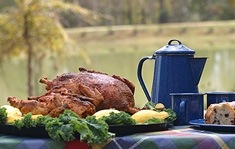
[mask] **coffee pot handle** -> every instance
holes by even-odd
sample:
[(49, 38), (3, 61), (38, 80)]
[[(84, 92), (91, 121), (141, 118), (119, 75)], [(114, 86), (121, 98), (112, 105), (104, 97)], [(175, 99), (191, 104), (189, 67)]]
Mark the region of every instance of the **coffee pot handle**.
[(168, 44), (169, 45), (171, 45), (172, 42), (177, 41), (179, 45), (182, 45), (181, 41), (176, 39), (173, 39), (169, 41)]
[(147, 56), (143, 58), (139, 61), (137, 72), (138, 79), (143, 90), (149, 102), (150, 100), (151, 102), (151, 98), (145, 84), (143, 80), (142, 73), (142, 67), (144, 62), (149, 59), (151, 60), (154, 59), (152, 56)]

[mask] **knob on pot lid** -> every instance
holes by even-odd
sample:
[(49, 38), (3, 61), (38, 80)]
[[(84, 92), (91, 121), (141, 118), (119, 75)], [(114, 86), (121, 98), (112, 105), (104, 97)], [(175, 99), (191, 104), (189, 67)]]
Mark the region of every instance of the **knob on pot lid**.
[[(187, 54), (191, 55), (195, 53), (195, 51), (183, 45), (182, 45), (181, 41), (176, 39), (173, 39), (168, 42), (168, 45), (165, 46), (154, 52), (156, 53), (153, 54)], [(171, 43), (175, 41), (179, 43), (177, 44), (173, 44)]]

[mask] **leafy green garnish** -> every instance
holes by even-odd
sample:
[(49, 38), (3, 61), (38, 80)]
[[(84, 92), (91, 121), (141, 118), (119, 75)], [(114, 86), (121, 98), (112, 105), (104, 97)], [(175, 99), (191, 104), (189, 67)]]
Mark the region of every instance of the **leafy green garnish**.
[(49, 136), (54, 140), (59, 141), (71, 141), (77, 138), (76, 132), (79, 133), (80, 139), (80, 141), (87, 141), (88, 144), (103, 144), (115, 135), (112, 133), (108, 132), (108, 125), (105, 121), (96, 119), (95, 116), (89, 116), (85, 118), (81, 118), (79, 117), (73, 112), (69, 110), (65, 110), (63, 114), (62, 114), (57, 118), (53, 118), (49, 116), (39, 116), (36, 121), (32, 119), (32, 113), (25, 114), (22, 119), (18, 120), (17, 120), (12, 124), (15, 126), (19, 129), (23, 127), (29, 128), (32, 127), (41, 126), (45, 126), (46, 131), (47, 131)]
[(164, 108), (163, 110), (159, 110), (155, 109), (155, 103), (151, 102), (147, 102), (144, 107), (145, 108), (153, 110), (160, 112), (160, 111), (164, 111), (168, 113), (169, 115), (169, 117), (165, 119), (164, 118), (164, 122), (174, 122), (172, 121), (176, 120), (177, 116), (175, 112), (174, 113), (173, 109), (169, 108)]
[(132, 117), (131, 119), (131, 115), (123, 111), (118, 112), (120, 113), (111, 112), (109, 116), (105, 116), (100, 119), (104, 120), (108, 125), (135, 125), (136, 123), (136, 122)]
[(144, 122), (148, 124), (159, 123), (163, 122), (165, 121), (157, 118), (151, 118), (149, 119)]
[(30, 117), (32, 117), (32, 113), (31, 112), (26, 114), (25, 114), (22, 119), (16, 120), (15, 121), (13, 124), (15, 126), (19, 129), (21, 129), (23, 127), (29, 128), (32, 127), (36, 127), (38, 124), (37, 120), (34, 120)]
[(7, 115), (6, 108), (2, 107), (2, 109), (0, 106), (0, 124), (5, 124), (7, 120)]
[(143, 108), (150, 109), (151, 110), (155, 110), (155, 103), (151, 102), (147, 102), (144, 106)]
[(173, 110), (174, 109), (168, 108), (166, 109), (165, 107), (164, 111), (166, 111), (169, 115), (169, 117), (165, 119), (167, 122), (172, 122), (176, 120), (177, 119), (177, 115), (176, 114)]
[(37, 125), (42, 126), (43, 124), (43, 126), (47, 124), (49, 121), (53, 119), (53, 118), (47, 115), (45, 116), (41, 116), (37, 117)]
[(105, 121), (96, 119), (95, 116), (89, 116), (84, 119), (77, 116), (76, 114), (69, 110), (65, 110), (63, 114), (62, 114), (57, 118), (52, 118), (45, 124), (46, 130), (51, 138), (57, 141), (62, 141), (60, 140), (66, 141), (70, 141), (75, 139), (75, 132), (77, 132), (80, 134), (80, 138), (81, 142), (86, 140), (88, 144), (92, 144), (96, 143), (97, 144), (101, 144), (105, 142), (109, 139), (115, 136), (114, 135), (113, 133), (108, 132), (108, 126), (106, 122), (105, 124)]

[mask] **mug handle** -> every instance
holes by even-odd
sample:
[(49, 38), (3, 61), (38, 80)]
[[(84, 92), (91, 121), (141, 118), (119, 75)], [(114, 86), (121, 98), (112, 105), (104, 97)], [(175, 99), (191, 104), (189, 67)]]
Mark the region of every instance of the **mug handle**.
[(151, 102), (151, 98), (145, 84), (143, 80), (142, 73), (142, 68), (143, 64), (146, 60), (150, 60), (154, 59), (153, 56), (147, 56), (143, 58), (139, 61), (137, 72), (137, 75), (141, 86), (149, 102), (150, 100)]
[(185, 111), (186, 107), (186, 100), (182, 100), (180, 103), (180, 114), (182, 119), (181, 119), (183, 123), (186, 123), (186, 111), (185, 113), (186, 109)]
[(222, 97), (224, 98), (221, 98), (221, 102), (227, 102), (227, 98), (226, 97)]

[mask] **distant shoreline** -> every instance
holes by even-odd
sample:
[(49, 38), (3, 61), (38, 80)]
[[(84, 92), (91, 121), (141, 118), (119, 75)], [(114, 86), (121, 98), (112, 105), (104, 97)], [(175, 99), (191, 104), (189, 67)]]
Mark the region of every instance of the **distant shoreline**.
[(95, 27), (73, 28), (67, 28), (66, 31), (70, 36), (78, 45), (82, 47), (88, 51), (99, 50), (109, 49), (109, 46), (113, 48), (117, 47), (116, 51), (121, 49), (122, 45), (125, 49), (134, 49), (132, 48), (127, 48), (135, 46), (139, 49), (147, 49), (151, 50), (160, 48), (166, 45), (170, 39), (179, 39), (185, 45), (193, 49), (200, 50), (211, 50), (234, 49), (235, 37), (235, 20), (231, 20), (227, 21), (220, 21), (198, 22), (169, 23), (164, 24), (148, 25), (136, 25), (114, 26), (101, 26)]

